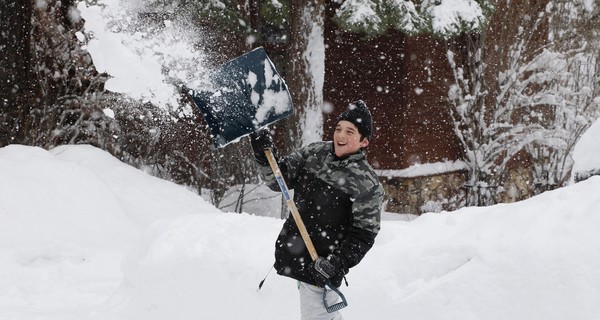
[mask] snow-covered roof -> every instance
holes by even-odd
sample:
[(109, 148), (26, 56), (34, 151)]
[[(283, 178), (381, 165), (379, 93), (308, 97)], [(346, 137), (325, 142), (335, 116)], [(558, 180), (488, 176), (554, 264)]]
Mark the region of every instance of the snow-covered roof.
[(379, 176), (384, 177), (392, 178), (396, 177), (405, 178), (410, 178), (422, 176), (437, 175), (444, 174), (449, 172), (453, 172), (462, 170), (467, 169), (467, 165), (465, 162), (457, 160), (458, 161), (451, 161), (419, 164), (415, 164), (409, 167), (404, 169), (394, 170), (374, 170)]

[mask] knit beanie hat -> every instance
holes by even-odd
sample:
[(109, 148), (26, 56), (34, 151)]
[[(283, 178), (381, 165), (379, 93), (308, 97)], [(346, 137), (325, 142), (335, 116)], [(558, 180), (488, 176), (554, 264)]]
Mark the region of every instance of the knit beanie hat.
[(370, 113), (366, 105), (362, 100), (359, 100), (349, 104), (348, 109), (341, 114), (337, 119), (336, 124), (340, 121), (344, 120), (348, 121), (352, 123), (357, 127), (360, 134), (370, 140), (372, 135), (372, 118)]

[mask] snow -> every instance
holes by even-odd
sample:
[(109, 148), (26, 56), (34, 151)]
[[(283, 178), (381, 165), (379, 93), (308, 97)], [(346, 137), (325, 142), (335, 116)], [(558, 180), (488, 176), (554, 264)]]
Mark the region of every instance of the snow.
[(458, 27), (463, 24), (472, 24), (471, 28), (476, 29), (481, 27), (481, 21), (483, 16), (484, 16), (481, 8), (477, 2), (473, 0), (441, 0), (439, 5), (433, 6), (430, 13), (432, 18), (432, 26), (434, 33), (446, 34), (449, 33), (458, 33), (459, 31)]
[(600, 119), (597, 119), (583, 134), (575, 146), (573, 153), (574, 164), (572, 172), (575, 173), (584, 173), (590, 171), (595, 171), (600, 170), (600, 144), (597, 142), (600, 141)]
[(362, 26), (368, 28), (370, 27), (375, 29), (379, 29), (379, 26), (382, 22), (376, 11), (376, 5), (373, 1), (367, 0), (348, 0), (343, 2), (340, 8), (336, 14), (339, 17), (346, 15), (348, 16), (348, 24), (353, 25)]
[[(11, 145), (0, 149), (0, 287), (0, 319), (78, 320), (83, 319), (281, 319), (282, 314), (298, 320), (298, 295), (295, 282), (271, 272), (261, 290), (257, 291), (258, 283), (264, 278), (273, 262), (274, 242), (284, 221), (272, 217), (222, 212), (186, 188), (150, 176), (113, 158), (107, 153), (91, 146), (65, 146), (47, 151), (33, 147)], [(600, 315), (600, 258), (597, 254), (600, 240), (597, 230), (600, 220), (597, 209), (600, 205), (600, 176), (514, 204), (466, 208), (450, 213), (428, 213), (410, 221), (397, 220), (393, 214), (386, 213), (374, 247), (348, 275), (349, 287), (341, 287), (350, 304), (342, 313), (349, 319), (598, 319)]]
[[(95, 32), (94, 37), (87, 43), (87, 49), (94, 58), (94, 64), (98, 72), (105, 72), (113, 76), (104, 84), (107, 90), (128, 94), (135, 98), (149, 101), (153, 100), (158, 104), (165, 104), (171, 102), (170, 97), (174, 95), (173, 88), (164, 83), (160, 65), (156, 60), (144, 55), (138, 55), (125, 45), (127, 39), (120, 33), (112, 32), (106, 24), (104, 19), (99, 19), (102, 12), (98, 6), (87, 8), (82, 12), (86, 13), (83, 17), (86, 21), (86, 27)], [(160, 96), (154, 98), (152, 92), (161, 92)], [(115, 60), (114, 57), (121, 57)], [(90, 22), (98, 22), (93, 24)]]
[(458, 171), (467, 169), (467, 165), (463, 161), (458, 160), (454, 161), (447, 161), (432, 163), (417, 163), (407, 168), (398, 170), (375, 170), (378, 176), (391, 178), (393, 177), (412, 178), (421, 176), (438, 175), (450, 172)]
[[(444, 37), (458, 33), (465, 28), (472, 30), (480, 28), (485, 20), (485, 16), (480, 3), (483, 1), (467, 0), (408, 1), (396, 0), (381, 3), (377, 1), (367, 0), (348, 0), (343, 2), (336, 14), (337, 18), (342, 19), (347, 26), (372, 33), (380, 33), (390, 26), (412, 34), (422, 31), (426, 24), (430, 24), (429, 28), (435, 33)], [(388, 16), (382, 19), (382, 14)]]
[(185, 26), (166, 20), (164, 26), (157, 30), (139, 26), (143, 22), (133, 18), (137, 16), (131, 1), (111, 0), (101, 0), (101, 5), (89, 5), (84, 1), (79, 2), (77, 8), (81, 16), (85, 21), (85, 34), (78, 34), (78, 39), (83, 40), (98, 72), (105, 72), (112, 77), (104, 84), (107, 90), (124, 94), (130, 98), (152, 103), (167, 111), (178, 106), (177, 91), (173, 83), (185, 83), (188, 88), (199, 91), (204, 88), (210, 88), (208, 77), (210, 69), (205, 62), (207, 58), (205, 54), (194, 46), (194, 40), (199, 36), (197, 31)]
[[(265, 88), (261, 88), (256, 92), (257, 86), (258, 76), (251, 71), (248, 73), (247, 81), (252, 89), (251, 98), (253, 105), (257, 108), (255, 117), (258, 124), (264, 124), (269, 115), (280, 115), (290, 111), (292, 108), (290, 96), (284, 81), (276, 72), (275, 66), (268, 57), (264, 61), (264, 82)], [(260, 101), (261, 95), (259, 91), (263, 90), (262, 95), (263, 100)]]
[(323, 18), (318, 21), (314, 21), (313, 15), (311, 15), (311, 7), (307, 6), (303, 12), (302, 20), (308, 25), (312, 25), (307, 40), (307, 48), (302, 57), (306, 63), (313, 80), (314, 90), (309, 90), (315, 94), (303, 107), (304, 112), (300, 122), (303, 128), (307, 128), (302, 132), (302, 141), (301, 145), (305, 146), (311, 143), (322, 140), (323, 132), (323, 92), (325, 73), (325, 56), (324, 33), (323, 27), (324, 23)]
[(0, 242), (0, 319), (61, 319), (66, 312), (68, 319), (82, 319), (82, 309), (87, 315), (90, 306), (100, 304), (114, 291), (121, 280), (120, 262), (144, 230), (157, 219), (209, 211), (205, 202), (184, 188), (148, 175), (122, 163), (105, 152), (90, 146), (77, 146), (61, 147), (48, 151), (38, 148), (12, 145), (0, 149)]

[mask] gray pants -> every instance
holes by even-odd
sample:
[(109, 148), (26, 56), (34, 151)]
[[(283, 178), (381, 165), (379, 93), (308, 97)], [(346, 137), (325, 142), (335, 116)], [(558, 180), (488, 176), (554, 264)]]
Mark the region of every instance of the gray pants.
[[(323, 292), (324, 288), (320, 288), (303, 282), (298, 282), (298, 286), (300, 295), (301, 320), (343, 320), (340, 312), (328, 313), (323, 303)], [(326, 298), (329, 305), (335, 304), (340, 299), (335, 293), (327, 289), (328, 293)]]

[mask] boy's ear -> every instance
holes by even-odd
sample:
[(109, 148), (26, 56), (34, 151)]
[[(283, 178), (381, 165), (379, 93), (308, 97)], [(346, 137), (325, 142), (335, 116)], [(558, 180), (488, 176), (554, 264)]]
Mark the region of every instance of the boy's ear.
[(369, 140), (365, 137), (360, 143), (360, 147), (363, 148), (367, 147), (369, 143)]

